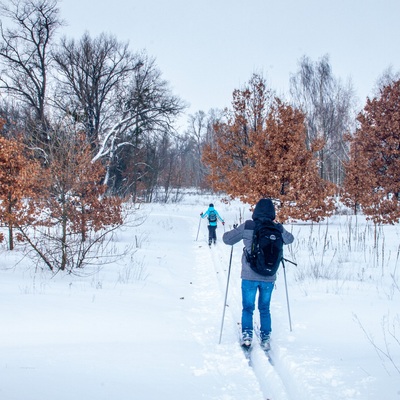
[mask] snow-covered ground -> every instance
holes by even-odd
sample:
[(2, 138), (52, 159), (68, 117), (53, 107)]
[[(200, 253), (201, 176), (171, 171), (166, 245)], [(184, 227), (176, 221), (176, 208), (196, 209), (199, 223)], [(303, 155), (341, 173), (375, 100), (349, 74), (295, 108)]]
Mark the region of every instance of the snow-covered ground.
[(142, 205), (135, 215), (147, 215), (144, 224), (120, 229), (113, 244), (121, 249), (133, 243), (135, 252), (115, 263), (84, 271), (88, 276), (58, 274), (53, 277), (46, 271), (37, 271), (27, 258), (21, 260), (17, 252), (0, 251), (0, 400), (125, 400), (268, 399), (277, 400), (400, 399), (400, 329), (399, 226), (386, 226), (378, 231), (374, 248), (374, 227), (359, 216), (336, 216), (321, 224), (299, 223), (287, 226), (295, 236), (294, 244), (286, 248), (285, 257), (298, 263), (297, 267), (286, 263), (286, 271), (292, 327), (290, 332), (283, 269), (279, 274), (272, 302), (273, 332), (272, 345), (273, 367), (256, 344), (252, 354), (252, 368), (248, 364), (238, 343), (238, 324), (241, 314), (240, 277), (241, 244), (234, 246), (229, 289), (221, 345), (219, 339), (231, 249), (220, 241), (208, 249), (206, 221), (200, 222), (199, 214), (212, 201), (227, 224), (217, 228), (218, 238), (244, 215), (247, 220), (251, 215), (247, 207), (237, 202), (222, 204), (217, 197), (186, 196), (181, 203), (164, 205), (154, 204)]

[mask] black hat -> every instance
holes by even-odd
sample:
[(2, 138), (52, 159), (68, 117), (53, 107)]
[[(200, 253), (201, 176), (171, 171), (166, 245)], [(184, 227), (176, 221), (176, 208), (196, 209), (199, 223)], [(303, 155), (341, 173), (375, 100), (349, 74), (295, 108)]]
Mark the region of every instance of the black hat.
[(211, 203), (210, 202), (209, 207), (214, 207), (214, 205), (215, 204)]

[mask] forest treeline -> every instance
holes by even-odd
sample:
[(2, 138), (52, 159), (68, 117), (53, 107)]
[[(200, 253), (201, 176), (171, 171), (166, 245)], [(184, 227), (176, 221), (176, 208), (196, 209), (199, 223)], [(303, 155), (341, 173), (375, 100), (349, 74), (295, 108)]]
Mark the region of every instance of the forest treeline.
[[(254, 73), (242, 88), (232, 88), (232, 104), (223, 110), (210, 108), (208, 112), (200, 110), (188, 118), (187, 126), (182, 133), (175, 130), (175, 123), (187, 108), (185, 102), (173, 92), (157, 66), (155, 59), (144, 51), (134, 51), (111, 34), (102, 34), (94, 38), (87, 32), (79, 40), (60, 36), (63, 24), (57, 0), (9, 0), (0, 3), (0, 128), (0, 220), (8, 229), (9, 248), (13, 249), (15, 237), (31, 244), (39, 258), (51, 269), (65, 269), (67, 265), (80, 266), (91, 247), (90, 233), (111, 230), (122, 221), (122, 203), (177, 200), (181, 189), (191, 187), (210, 190), (253, 204), (261, 197), (270, 197), (278, 201), (279, 219), (304, 219), (318, 221), (334, 212), (337, 198), (357, 213), (360, 209), (375, 222), (393, 223), (399, 221), (400, 79), (389, 70), (383, 73), (373, 98), (367, 98), (363, 109), (357, 110), (355, 94), (349, 81), (344, 83), (333, 74), (328, 54), (315, 61), (304, 55), (290, 79), (290, 91), (285, 98), (279, 97), (261, 74)], [(40, 226), (60, 229), (54, 239), (60, 251), (58, 256), (52, 256), (33, 240), (28, 228)], [(75, 259), (69, 241), (72, 236), (82, 258)], [(99, 233), (94, 242), (102, 239)]]

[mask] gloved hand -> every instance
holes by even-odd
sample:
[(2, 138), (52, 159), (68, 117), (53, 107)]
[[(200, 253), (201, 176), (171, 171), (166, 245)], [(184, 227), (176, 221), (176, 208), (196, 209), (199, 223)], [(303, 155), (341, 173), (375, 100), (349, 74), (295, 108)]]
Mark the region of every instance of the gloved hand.
[(233, 224), (233, 228), (236, 229), (238, 226), (238, 224)]
[(225, 222), (222, 222), (222, 225), (225, 225)]
[(203, 212), (202, 213), (201, 211), (200, 216), (203, 216)]

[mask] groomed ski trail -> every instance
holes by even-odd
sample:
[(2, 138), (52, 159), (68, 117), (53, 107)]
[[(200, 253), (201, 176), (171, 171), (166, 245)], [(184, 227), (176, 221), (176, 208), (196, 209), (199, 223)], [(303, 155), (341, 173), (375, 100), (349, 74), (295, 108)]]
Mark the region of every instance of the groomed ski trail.
[[(243, 368), (251, 371), (258, 383), (260, 389), (262, 393), (263, 399), (274, 400), (305, 400), (308, 398), (306, 393), (298, 388), (290, 377), (290, 369), (285, 367), (279, 359), (280, 352), (277, 344), (272, 342), (273, 349), (271, 355), (274, 365), (273, 367), (264, 352), (260, 347), (255, 336), (251, 356), (251, 367), (249, 366), (245, 357), (239, 346), (237, 332), (239, 323), (241, 319), (241, 293), (240, 264), (242, 247), (239, 242), (233, 249), (230, 279), (228, 291), (227, 304), (225, 315), (224, 328), (222, 334), (221, 347), (230, 346), (239, 350), (243, 359), (246, 360), (246, 364)], [(205, 263), (210, 262), (213, 266), (221, 295), (221, 304), (217, 308), (220, 313), (220, 321), (222, 317), (223, 307), (228, 275), (231, 247), (222, 243), (222, 236), (224, 229), (220, 226), (217, 232), (218, 239), (216, 245), (213, 244), (209, 249), (206, 237), (199, 235), (198, 249), (205, 253), (199, 256)], [(255, 321), (258, 321), (258, 311), (256, 307), (254, 315)], [(272, 319), (274, 317), (274, 305), (271, 304)], [(214, 340), (219, 340), (219, 331)]]
[[(202, 247), (195, 240), (197, 231), (196, 220), (189, 212), (192, 207), (181, 206), (182, 215), (172, 215), (159, 209), (155, 212), (150, 211), (147, 218), (155, 220), (160, 229), (152, 239), (158, 245), (157, 259), (151, 261), (157, 263), (152, 280), (159, 284), (161, 301), (166, 296), (175, 298), (176, 309), (161, 308), (165, 315), (160, 315), (157, 322), (162, 330), (157, 340), (151, 331), (148, 363), (154, 362), (152, 372), (155, 382), (162, 378), (163, 365), (159, 369), (156, 353), (163, 353), (163, 360), (169, 355), (170, 370), (167, 375), (172, 375), (174, 380), (169, 383), (168, 398), (184, 399), (233, 400), (265, 400), (253, 371), (246, 367), (247, 363), (236, 341), (222, 345), (218, 345), (219, 326), (223, 300), (218, 280), (208, 246)], [(181, 246), (179, 252), (172, 255), (168, 250), (172, 241), (178, 241)], [(149, 390), (149, 398), (157, 398), (152, 395), (160, 390), (156, 382)], [(167, 298), (167, 306), (172, 300)]]
[[(199, 361), (189, 366), (182, 364), (194, 378), (195, 386), (207, 384), (208, 398), (218, 400), (310, 400), (305, 390), (297, 386), (291, 375), (293, 368), (280, 358), (281, 349), (274, 340), (272, 344), (273, 348), (274, 367), (270, 364), (266, 356), (257, 343), (252, 351), (252, 367), (249, 366), (238, 341), (238, 324), (241, 315), (240, 262), (242, 248), (240, 244), (234, 245), (228, 298), (221, 344), (219, 344), (220, 327), (225, 294), (231, 247), (223, 244), (222, 239), (223, 229), (220, 224), (217, 233), (217, 243), (209, 248), (207, 226), (203, 223), (197, 242), (198, 219), (187, 214), (173, 216), (161, 213), (156, 213), (151, 216), (158, 219), (159, 226), (174, 234), (173, 240), (179, 240), (186, 254), (176, 255), (180, 260), (176, 265), (180, 272), (176, 271), (172, 260), (168, 258), (168, 269), (178, 280), (175, 284), (182, 294), (182, 314), (187, 321), (185, 330), (196, 356), (191, 356)], [(284, 306), (277, 299), (277, 293), (273, 293), (272, 311), (274, 323), (279, 318), (287, 318), (282, 312)], [(202, 398), (201, 390), (193, 394), (193, 398)], [(276, 305), (281, 308), (279, 316), (274, 313)], [(274, 338), (279, 336), (279, 331), (274, 329)], [(164, 238), (165, 242), (162, 246), (168, 246), (168, 238)], [(182, 351), (178, 350), (176, 356), (180, 356)], [(182, 256), (187, 261), (182, 265)], [(191, 249), (186, 246), (191, 242)], [(255, 321), (258, 316), (255, 311)], [(285, 291), (280, 289), (281, 294)]]
[[(261, 400), (266, 399), (260, 388), (258, 380), (250, 368), (238, 344), (236, 337), (232, 337), (219, 346), (218, 342), (221, 318), (221, 313), (223, 309), (224, 294), (221, 290), (218, 274), (212, 256), (212, 251), (209, 247), (207, 241), (201, 236), (198, 241), (194, 241), (194, 252), (195, 256), (193, 265), (194, 273), (193, 281), (195, 286), (192, 299), (195, 305), (190, 311), (190, 316), (193, 328), (192, 333), (197, 341), (203, 348), (203, 366), (193, 369), (193, 374), (200, 376), (213, 373), (216, 377), (215, 382), (215, 391), (220, 393), (214, 399)], [(197, 230), (192, 237), (196, 238)], [(205, 324), (208, 328), (204, 328)]]

